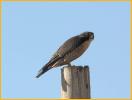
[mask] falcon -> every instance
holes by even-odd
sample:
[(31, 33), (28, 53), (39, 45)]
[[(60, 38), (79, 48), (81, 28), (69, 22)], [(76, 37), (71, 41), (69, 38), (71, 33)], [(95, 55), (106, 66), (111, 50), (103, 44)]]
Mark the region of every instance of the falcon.
[(72, 37), (62, 44), (58, 50), (57, 50), (53, 56), (49, 61), (49, 62), (42, 67), (39, 71), (36, 77), (37, 78), (38, 78), (46, 72), (51, 69), (57, 67), (64, 65), (72, 66), (71, 65), (70, 63), (74, 60), (78, 58), (86, 51), (89, 46), (91, 42), (94, 38), (94, 33), (92, 32), (84, 32), (76, 36)]

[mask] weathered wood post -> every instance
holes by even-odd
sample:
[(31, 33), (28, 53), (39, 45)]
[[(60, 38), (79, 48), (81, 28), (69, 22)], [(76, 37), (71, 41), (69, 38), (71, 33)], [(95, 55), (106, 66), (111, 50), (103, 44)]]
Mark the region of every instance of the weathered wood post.
[(61, 97), (64, 98), (75, 98), (82, 99), (80, 98), (86, 99), (90, 99), (90, 76), (89, 67), (87, 66), (71, 66), (73, 67), (65, 66), (67, 67), (63, 67), (61, 70)]

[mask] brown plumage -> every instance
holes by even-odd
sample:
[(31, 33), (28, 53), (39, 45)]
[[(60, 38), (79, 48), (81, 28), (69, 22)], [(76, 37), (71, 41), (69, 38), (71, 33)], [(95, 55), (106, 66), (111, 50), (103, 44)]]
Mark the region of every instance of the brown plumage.
[(52, 68), (68, 64), (82, 55), (86, 50), (89, 46), (91, 42), (94, 38), (94, 34), (91, 32), (85, 32), (81, 34), (73, 37), (69, 39), (61, 46), (60, 47), (50, 60), (48, 63), (41, 68), (37, 76), (36, 75), (37, 79), (39, 77), (46, 72)]

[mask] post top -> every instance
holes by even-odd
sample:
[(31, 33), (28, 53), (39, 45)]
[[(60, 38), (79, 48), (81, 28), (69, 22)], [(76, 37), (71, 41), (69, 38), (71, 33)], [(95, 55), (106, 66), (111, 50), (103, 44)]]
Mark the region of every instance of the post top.
[(84, 69), (89, 69), (89, 66), (88, 65), (80, 66), (73, 65), (71, 66), (64, 66), (62, 69), (68, 68), (79, 69), (79, 70)]

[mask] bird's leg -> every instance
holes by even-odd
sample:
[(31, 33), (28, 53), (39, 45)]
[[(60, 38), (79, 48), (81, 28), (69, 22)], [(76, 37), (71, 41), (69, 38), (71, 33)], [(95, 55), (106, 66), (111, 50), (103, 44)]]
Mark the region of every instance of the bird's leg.
[(68, 67), (72, 67), (71, 63), (68, 63)]

